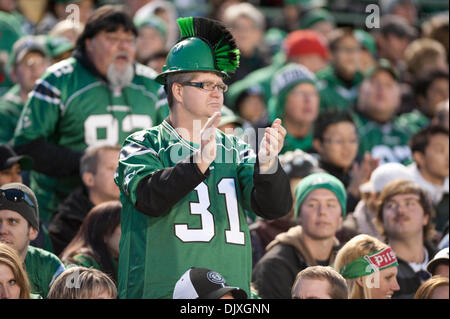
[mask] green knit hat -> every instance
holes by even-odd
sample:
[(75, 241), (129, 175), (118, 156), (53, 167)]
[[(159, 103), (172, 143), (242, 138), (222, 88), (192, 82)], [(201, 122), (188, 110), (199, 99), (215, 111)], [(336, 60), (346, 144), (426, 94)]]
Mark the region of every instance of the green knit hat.
[(320, 9), (314, 9), (306, 13), (300, 20), (300, 29), (309, 29), (315, 24), (319, 22), (326, 21), (331, 23), (335, 26), (335, 18), (331, 15), (329, 11), (322, 9), (318, 8)]
[(295, 206), (295, 217), (298, 217), (299, 213), (299, 209), (303, 201), (313, 190), (322, 188), (327, 189), (333, 192), (336, 196), (339, 202), (342, 209), (342, 215), (344, 219), (346, 215), (346, 203), (347, 197), (345, 188), (342, 182), (335, 177), (327, 173), (316, 173), (308, 176), (302, 179), (297, 186), (295, 190), (295, 197), (296, 201)]
[(271, 84), (271, 96), (268, 107), (271, 122), (277, 118), (284, 118), (286, 97), (293, 88), (299, 84), (304, 83), (310, 83), (317, 87), (316, 78), (314, 74), (303, 65), (294, 63), (289, 63), (274, 75)]

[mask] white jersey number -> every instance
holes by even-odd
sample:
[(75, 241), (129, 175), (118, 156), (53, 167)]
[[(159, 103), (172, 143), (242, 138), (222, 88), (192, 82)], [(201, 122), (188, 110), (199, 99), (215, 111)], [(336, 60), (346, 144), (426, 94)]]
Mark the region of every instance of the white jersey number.
[[(117, 119), (110, 114), (103, 114), (101, 115), (92, 115), (88, 117), (84, 123), (85, 139), (85, 143), (90, 147), (104, 144), (113, 145), (119, 145), (119, 123)], [(125, 116), (121, 122), (121, 131), (130, 133), (137, 129), (147, 128), (152, 126), (152, 119), (147, 115), (130, 114)], [(99, 128), (105, 130), (105, 138), (98, 138), (98, 132)]]
[[(195, 229), (188, 227), (188, 224), (175, 224), (175, 235), (184, 242), (210, 242), (215, 235), (215, 226), (213, 214), (209, 211), (210, 203), (208, 188), (206, 184), (202, 181), (195, 189), (198, 195), (198, 203), (190, 203), (190, 215), (200, 215), (201, 219), (201, 228)], [(229, 225), (229, 229), (225, 231), (226, 243), (244, 245), (245, 243), (245, 234), (240, 229), (240, 225), (238, 205), (234, 178), (223, 178), (217, 185), (218, 193), (225, 195), (225, 201), (227, 214)]]

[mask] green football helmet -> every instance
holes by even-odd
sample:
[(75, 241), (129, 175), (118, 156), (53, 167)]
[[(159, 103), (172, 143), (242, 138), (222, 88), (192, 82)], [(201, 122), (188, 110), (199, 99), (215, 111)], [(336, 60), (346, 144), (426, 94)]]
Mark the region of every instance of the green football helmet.
[(213, 72), (223, 76), (227, 76), (235, 71), (239, 64), (239, 51), (230, 32), (222, 25), (218, 22), (207, 18), (189, 18), (181, 18), (177, 20), (181, 33), (182, 38), (179, 42), (175, 44), (169, 52), (161, 73), (155, 79), (159, 84), (165, 85), (167, 75), (179, 72)]

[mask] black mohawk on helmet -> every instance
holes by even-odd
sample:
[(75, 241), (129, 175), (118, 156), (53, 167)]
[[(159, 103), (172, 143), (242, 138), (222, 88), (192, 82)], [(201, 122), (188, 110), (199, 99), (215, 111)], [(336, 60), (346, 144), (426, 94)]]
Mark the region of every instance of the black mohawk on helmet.
[(190, 37), (198, 37), (207, 42), (211, 47), (214, 53), (215, 63), (219, 70), (228, 73), (234, 73), (239, 65), (240, 52), (230, 31), (218, 21), (206, 18), (186, 17), (188, 18), (179, 18), (177, 22), (179, 26), (181, 34), (181, 40)]

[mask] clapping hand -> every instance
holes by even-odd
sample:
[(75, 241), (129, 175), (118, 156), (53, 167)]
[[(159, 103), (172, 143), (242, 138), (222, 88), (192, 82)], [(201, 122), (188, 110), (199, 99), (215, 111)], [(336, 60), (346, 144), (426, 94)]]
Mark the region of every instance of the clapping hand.
[(282, 149), (284, 144), (284, 140), (287, 132), (285, 128), (281, 125), (281, 121), (278, 117), (272, 124), (272, 126), (265, 129), (264, 136), (260, 144), (258, 155), (259, 163), (260, 173), (273, 173), (275, 172), (272, 168), (276, 169), (275, 164), (277, 160), (278, 155)]

